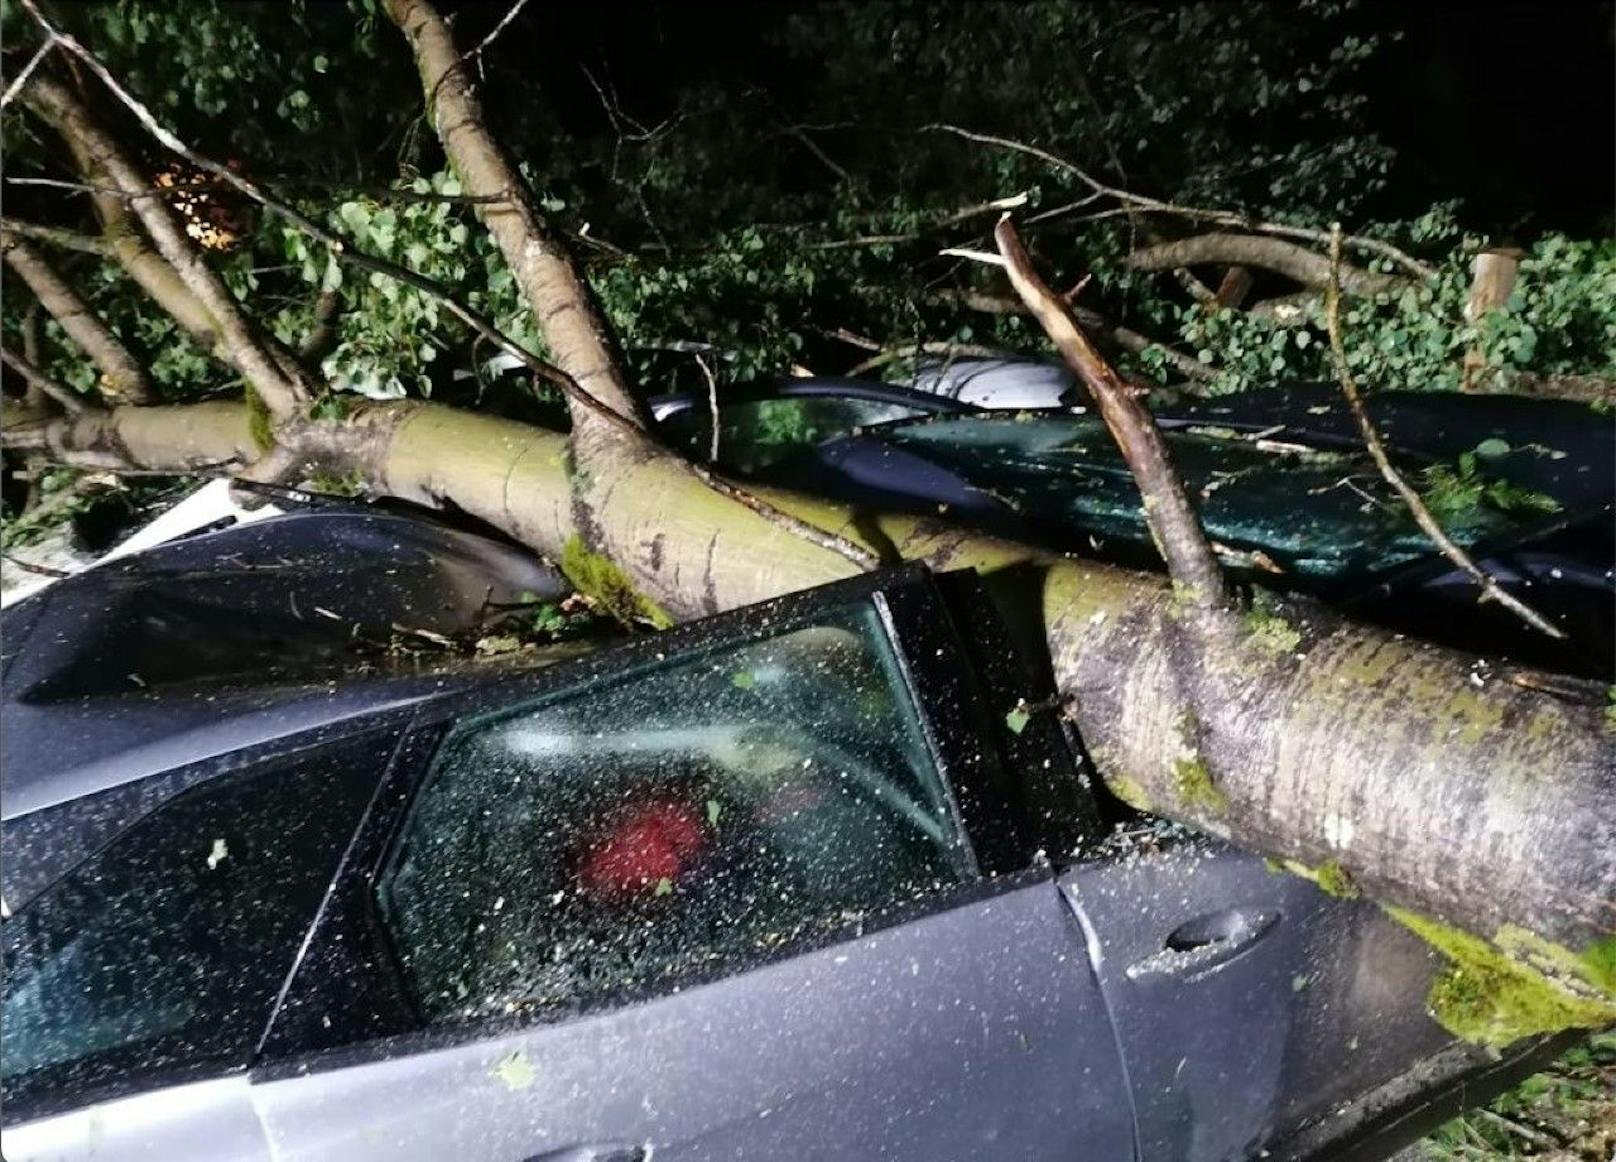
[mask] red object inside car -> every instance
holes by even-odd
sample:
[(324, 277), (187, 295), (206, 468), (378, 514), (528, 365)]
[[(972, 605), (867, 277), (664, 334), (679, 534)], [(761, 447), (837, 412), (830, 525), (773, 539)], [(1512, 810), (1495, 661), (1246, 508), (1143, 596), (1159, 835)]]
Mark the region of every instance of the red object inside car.
[(618, 900), (653, 894), (664, 881), (675, 882), (706, 844), (707, 838), (701, 817), (691, 805), (673, 800), (656, 800), (633, 808), (613, 818), (604, 836), (592, 843), (578, 870), (581, 887), (591, 895)]

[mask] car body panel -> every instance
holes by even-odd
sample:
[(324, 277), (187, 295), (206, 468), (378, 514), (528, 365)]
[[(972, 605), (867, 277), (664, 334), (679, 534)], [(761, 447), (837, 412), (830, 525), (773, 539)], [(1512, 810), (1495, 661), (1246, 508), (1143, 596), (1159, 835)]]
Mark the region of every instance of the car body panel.
[(1283, 1141), (1356, 1094), (1376, 1088), (1452, 1042), (1425, 1012), (1423, 1001), (1441, 958), (1371, 903), (1330, 898), (1305, 879), (1266, 868), (1263, 859), (1205, 839), (1078, 865), (1062, 874), (1061, 887), (1095, 941), (1095, 957), (1139, 1106), (1142, 1157), (1202, 1162), (1255, 1155)]
[(148, 1159), (166, 1162), (271, 1162), (269, 1143), (255, 1107), (253, 1088), (244, 1072), (229, 1076), (151, 1091), (0, 1129), (0, 1148), (9, 1162), (56, 1162), (81, 1159), (99, 1162), (121, 1162)]
[(1081, 935), (1045, 876), (1031, 882), (711, 983), (604, 1012), (444, 1048), (412, 1051), (407, 1038), (372, 1046), (375, 1062), (264, 1080), (255, 1093), (278, 1160), (288, 1162), (342, 1159), (594, 1157), (590, 1150), (652, 1143), (658, 1159), (877, 1157), (924, 1159), (983, 1157), (1130, 1159), (1134, 1148), (1127, 1089), (1099, 991), (1084, 957)]
[[(6, 771), (4, 818), (13, 818), (177, 766), (391, 704), (404, 705), (442, 687), (442, 677), (386, 666), (387, 647), (400, 630), (452, 636), (474, 627), (484, 610), (527, 594), (551, 599), (569, 591), (558, 574), (522, 549), (415, 513), (336, 504), (197, 535), (94, 567), (6, 610), (0, 668), (0, 762)], [(389, 681), (363, 682), (366, 663), (371, 674)]]

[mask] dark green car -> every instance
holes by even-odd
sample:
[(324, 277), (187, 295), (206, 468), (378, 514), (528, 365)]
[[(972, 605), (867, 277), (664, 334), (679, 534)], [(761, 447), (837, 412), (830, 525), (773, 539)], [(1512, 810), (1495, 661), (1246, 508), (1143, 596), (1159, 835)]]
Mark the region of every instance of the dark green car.
[[(1371, 396), (1370, 410), (1404, 475), (1419, 488), (1451, 537), (1481, 559), (1490, 573), (1567, 629), (1572, 644), (1558, 645), (1521, 631), (1501, 609), (1477, 604), (1475, 585), (1436, 551), (1371, 461), (1335, 387), (1299, 385), (1218, 399), (1188, 401), (1155, 408), (1170, 449), (1221, 557), (1236, 574), (1275, 588), (1314, 594), (1364, 616), (1460, 646), (1597, 676), (1612, 670), (1616, 432), (1609, 418), (1580, 403), (1393, 391)], [(949, 397), (868, 381), (816, 378), (751, 386), (733, 393), (721, 411), (719, 462), (735, 472), (877, 509), (932, 513), (999, 534), (1130, 565), (1157, 567), (1133, 479), (1098, 415), (1079, 391), (1067, 391), (1062, 406), (1033, 410), (987, 410)], [(710, 420), (705, 401), (670, 396), (653, 403), (665, 437), (703, 457), (710, 451)]]

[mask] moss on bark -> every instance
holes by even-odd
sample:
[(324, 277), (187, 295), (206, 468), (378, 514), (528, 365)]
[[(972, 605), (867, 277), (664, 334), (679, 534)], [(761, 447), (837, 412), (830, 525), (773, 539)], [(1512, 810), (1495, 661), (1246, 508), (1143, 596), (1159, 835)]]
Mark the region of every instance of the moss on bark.
[(674, 625), (674, 619), (657, 603), (636, 589), (625, 573), (607, 557), (589, 549), (580, 536), (574, 535), (565, 542), (560, 563), (561, 570), (578, 591), (593, 599), (602, 609), (624, 624), (645, 623), (659, 629)]
[(1429, 1011), (1442, 1027), (1465, 1041), (1500, 1048), (1526, 1037), (1582, 1027), (1597, 1027), (1616, 1021), (1616, 939), (1604, 940), (1579, 954), (1519, 928), (1505, 927), (1492, 942), (1419, 914), (1389, 905), (1386, 912), (1447, 957), (1451, 965), (1434, 981), (1428, 999)]

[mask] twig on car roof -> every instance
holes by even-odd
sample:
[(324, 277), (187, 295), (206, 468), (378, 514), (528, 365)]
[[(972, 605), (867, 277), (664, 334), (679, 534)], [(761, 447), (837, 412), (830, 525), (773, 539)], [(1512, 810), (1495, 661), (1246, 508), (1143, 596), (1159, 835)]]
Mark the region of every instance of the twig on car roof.
[(1566, 635), (1529, 606), (1503, 589), (1492, 575), (1483, 570), (1467, 552), (1449, 537), (1422, 498), (1392, 463), (1365, 406), (1361, 395), (1347, 363), (1340, 314), (1341, 285), (1339, 275), (1343, 240), (1339, 223), (1334, 223), (1330, 235), (1331, 274), (1326, 290), (1326, 320), (1332, 360), (1340, 386), (1369, 453), (1386, 481), (1398, 494), (1421, 529), (1441, 553), (1472, 578), (1481, 589), (1483, 601), (1492, 600), (1509, 609), (1529, 625), (1552, 638), (1563, 639)]

